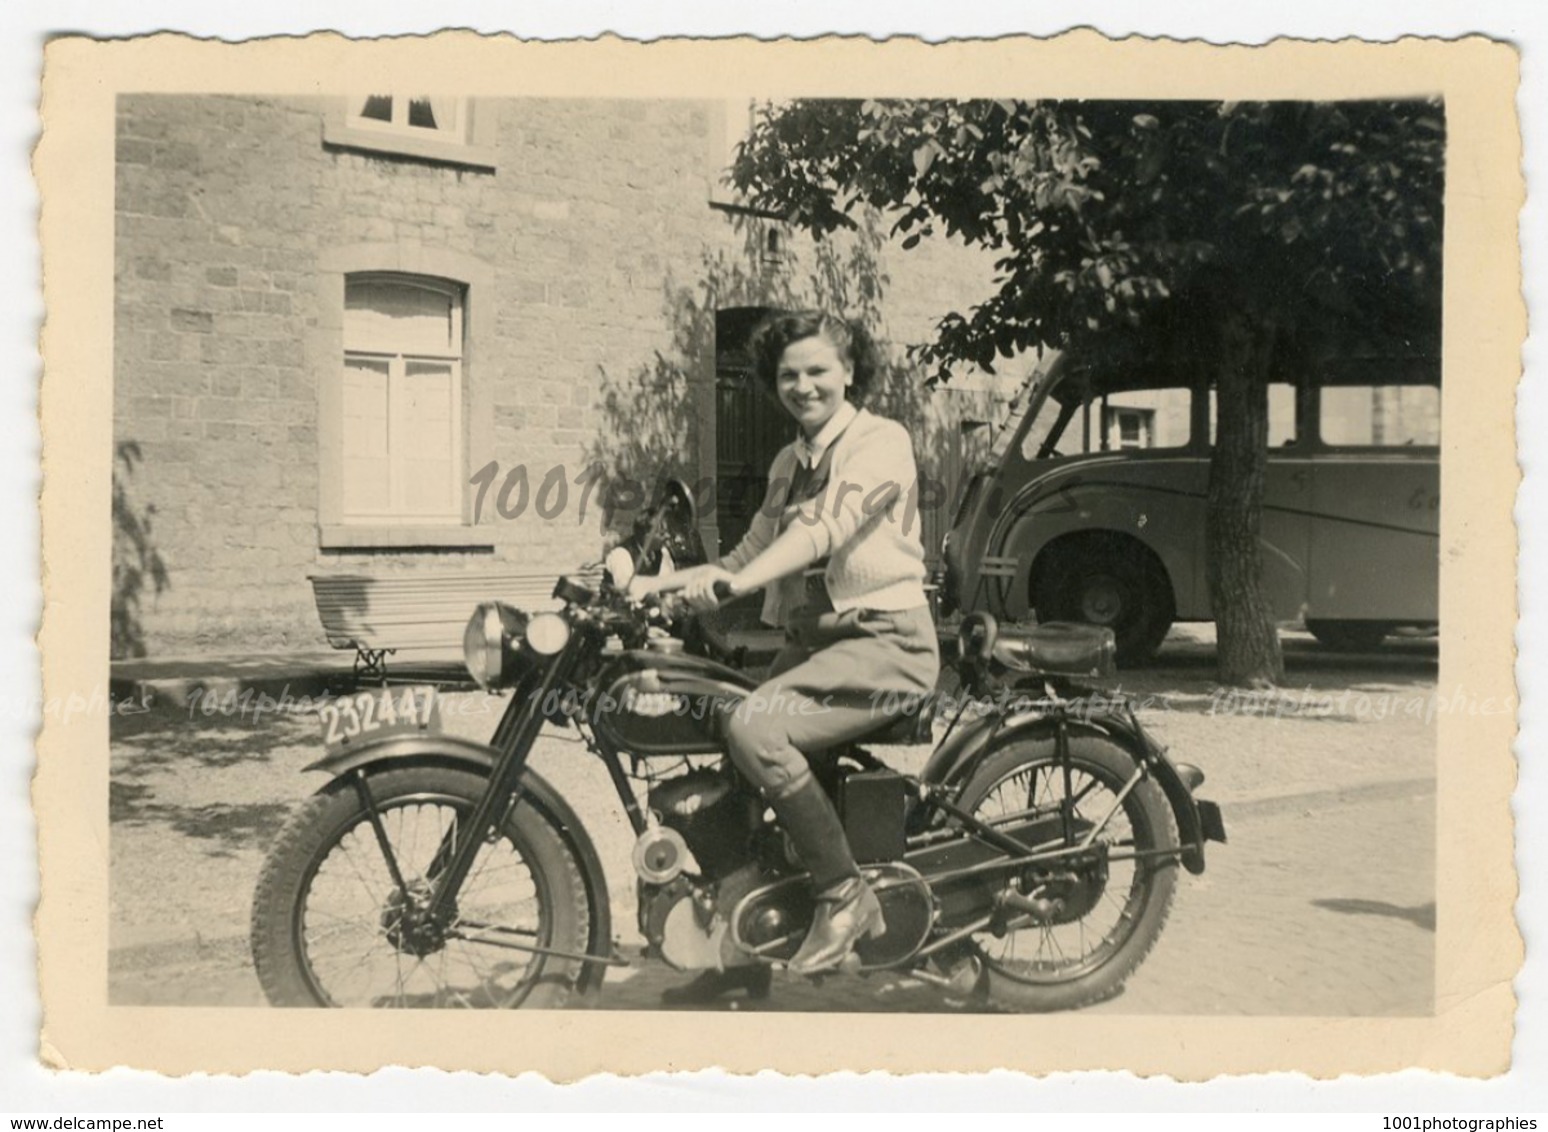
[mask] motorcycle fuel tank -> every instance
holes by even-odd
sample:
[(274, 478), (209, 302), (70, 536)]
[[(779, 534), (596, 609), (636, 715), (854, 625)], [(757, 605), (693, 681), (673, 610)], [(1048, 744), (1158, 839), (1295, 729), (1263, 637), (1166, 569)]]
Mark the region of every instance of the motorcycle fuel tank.
[(599, 698), (592, 711), (593, 726), (615, 747), (641, 755), (676, 755), (716, 753), (724, 749), (719, 722), (720, 713), (732, 709), (754, 685), (752, 678), (734, 669), (694, 655), (632, 649), (619, 655), (601, 676)]

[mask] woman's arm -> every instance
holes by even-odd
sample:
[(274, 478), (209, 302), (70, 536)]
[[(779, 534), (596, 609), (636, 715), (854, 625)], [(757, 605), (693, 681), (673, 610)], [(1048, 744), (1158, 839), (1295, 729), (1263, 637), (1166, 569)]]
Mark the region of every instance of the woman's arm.
[(812, 539), (804, 532), (792, 526), (776, 538), (750, 561), (729, 574), (734, 593), (743, 593), (762, 588), (779, 579), (803, 570), (822, 557), (814, 552)]
[(722, 569), (718, 563), (708, 563), (654, 576), (638, 576), (631, 581), (627, 591), (633, 599), (640, 600), (653, 594), (684, 588), (710, 572)]
[(699, 580), (700, 589), (712, 589), (716, 580), (729, 580), (733, 593), (748, 592), (800, 571), (843, 547), (867, 524), (896, 520), (895, 504), (918, 480), (910, 435), (899, 423), (874, 417), (876, 424), (835, 452), (834, 463), (826, 489), (799, 508), (799, 512), (787, 529), (727, 578), (720, 575)]
[(725, 582), (732, 597), (760, 589), (779, 579), (802, 570), (816, 560), (811, 551), (811, 538), (791, 528), (776, 538), (749, 562), (734, 572), (721, 565), (711, 564), (659, 578), (653, 585), (651, 592), (679, 589), (694, 607), (706, 609), (715, 607), (719, 600), (714, 591), (717, 583)]

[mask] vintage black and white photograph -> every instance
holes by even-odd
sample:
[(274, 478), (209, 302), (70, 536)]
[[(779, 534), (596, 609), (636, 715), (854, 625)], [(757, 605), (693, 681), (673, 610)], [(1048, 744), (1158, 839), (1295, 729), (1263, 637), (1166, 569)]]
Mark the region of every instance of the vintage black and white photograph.
[(107, 694), (80, 707), (108, 717), (105, 964), (109, 1007), (647, 1012), (846, 1015), (1434, 1019), (1448, 1008), (1436, 957), (1445, 841), (1437, 823), (1443, 726), (1510, 734), (1515, 692), (1443, 668), (1442, 598), (1446, 509), (1492, 502), (1442, 498), (1454, 402), (1486, 387), (1443, 362), (1453, 117), (1441, 86), (1344, 97), (1069, 97), (1036, 82), (991, 96), (483, 94), (384, 67), (381, 81), (322, 94), (124, 88), (113, 97), (110, 580)]

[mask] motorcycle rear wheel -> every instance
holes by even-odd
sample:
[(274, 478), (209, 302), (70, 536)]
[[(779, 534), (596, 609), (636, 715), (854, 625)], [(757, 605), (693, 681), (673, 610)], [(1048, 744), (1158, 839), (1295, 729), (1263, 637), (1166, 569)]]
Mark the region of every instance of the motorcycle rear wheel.
[[(270, 1002), (280, 1006), (553, 1008), (565, 1005), (584, 969), (580, 961), (499, 946), (499, 939), (574, 953), (586, 953), (591, 911), (579, 864), (570, 847), (547, 815), (522, 798), (480, 850), (456, 900), (456, 913), (440, 944), (410, 940), (404, 895), (391, 874), (365, 807), (354, 788), (340, 781), (307, 801), (284, 827), (266, 858), (254, 897), (250, 942), (259, 979)], [(438, 765), (385, 770), (370, 777), (370, 791), (407, 889), (421, 899), (427, 893), (441, 839), (471, 812), (488, 784), (477, 774)]]
[[(1163, 930), (1175, 894), (1177, 837), (1169, 805), (1155, 781), (1148, 778), (1136, 784), (1097, 836), (1110, 855), (1101, 885), (1091, 884), (1071, 896), (1071, 911), (1025, 924), (998, 937), (986, 931), (972, 938), (984, 971), (986, 994), (993, 1001), (1020, 1011), (1041, 1012), (1075, 1009), (1114, 996), (1147, 955)], [(1016, 740), (989, 757), (965, 786), (959, 805), (991, 825), (996, 817), (1031, 810), (1056, 812), (1066, 797), (1064, 775), (1052, 738)], [(1076, 819), (1094, 826), (1112, 809), (1137, 766), (1132, 756), (1110, 739), (1090, 733), (1070, 735), (1070, 794)], [(1023, 882), (1035, 886), (1036, 872), (1030, 869)]]

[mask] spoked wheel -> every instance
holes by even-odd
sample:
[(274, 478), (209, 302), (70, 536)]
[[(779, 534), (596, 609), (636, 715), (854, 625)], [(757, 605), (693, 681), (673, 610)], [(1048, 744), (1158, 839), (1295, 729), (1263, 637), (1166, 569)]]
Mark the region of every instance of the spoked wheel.
[(1003, 934), (987, 931), (974, 936), (991, 1000), (1024, 1011), (1070, 1010), (1114, 995), (1144, 958), (1162, 931), (1175, 892), (1177, 839), (1167, 799), (1153, 780), (1145, 779), (1123, 794), (1137, 767), (1132, 757), (1108, 738), (1083, 733), (1070, 736), (1068, 776), (1050, 738), (1018, 741), (989, 757), (966, 786), (960, 805), (986, 824), (1038, 822), (1038, 844), (1054, 838), (1078, 845), (1095, 829), (1090, 850), (1021, 872), (1004, 911)]
[(591, 910), (577, 860), (545, 814), (522, 800), (480, 848), (450, 916), (437, 923), (427, 915), (430, 893), (460, 824), (468, 819), (487, 782), (479, 775), (443, 767), (424, 766), (385, 771), (370, 777), (370, 789), (396, 869), (395, 877), (367, 809), (351, 784), (341, 782), (310, 800), (284, 828), (265, 862), (254, 899), (251, 945), (260, 982), (272, 1004), (289, 1006), (501, 1008), (562, 1006), (582, 973), (581, 961), (533, 952), (533, 948), (586, 953)]

